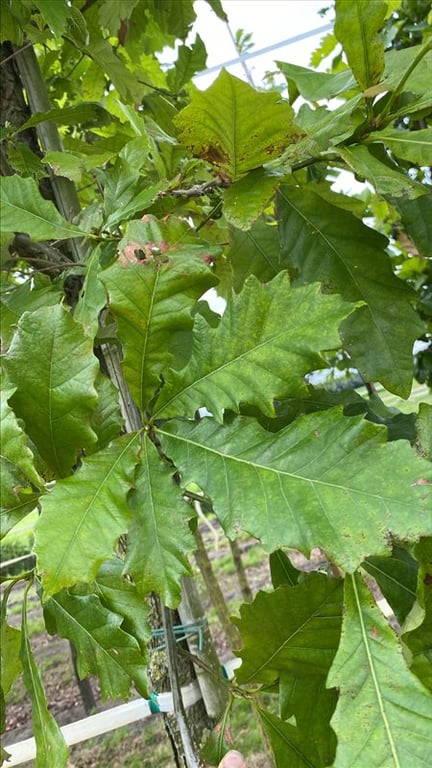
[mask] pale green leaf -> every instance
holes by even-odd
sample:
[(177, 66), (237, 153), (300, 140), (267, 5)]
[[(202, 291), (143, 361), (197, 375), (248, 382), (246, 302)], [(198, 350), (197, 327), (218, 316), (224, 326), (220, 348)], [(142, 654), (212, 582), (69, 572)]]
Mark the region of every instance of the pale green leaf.
[[(426, 84), (429, 83), (432, 76), (432, 50), (428, 50), (429, 42), (427, 39), (423, 45), (418, 45), (401, 49), (393, 48), (385, 52), (385, 61), (384, 84), (388, 86), (390, 90), (394, 90), (403, 80), (403, 91), (421, 95), (428, 91)], [(415, 59), (420, 56), (423, 51), (424, 55), (419, 60), (413, 69), (412, 66)]]
[(289, 83), (292, 81), (295, 85), (300, 95), (305, 99), (313, 102), (334, 97), (348, 90), (356, 87), (356, 83), (351, 70), (347, 69), (334, 73), (320, 72), (315, 69), (311, 69), (288, 63), (277, 61), (277, 65)]
[(412, 349), (415, 339), (423, 333), (423, 326), (411, 304), (415, 296), (408, 287), (393, 274), (388, 256), (385, 251), (387, 240), (365, 225), (349, 212), (329, 203), (309, 189), (294, 190), (291, 186), (280, 189), (279, 217), (282, 242), (282, 256), (298, 273), (297, 283), (321, 280), (328, 290), (339, 291), (346, 300), (362, 300), (366, 304), (354, 312), (343, 324), (341, 330), (345, 344), (365, 381), (380, 381), (389, 390), (403, 397), (409, 396), (412, 384)]
[(276, 187), (280, 182), (280, 177), (268, 175), (262, 167), (248, 173), (225, 190), (223, 194), (224, 202), (224, 214), (227, 221), (234, 226), (242, 230), (249, 230), (268, 203), (274, 193)]
[(50, 151), (45, 154), (45, 159), (55, 176), (62, 176), (67, 178), (76, 183), (80, 182), (84, 171), (84, 159), (82, 156), (76, 155), (70, 152), (58, 151)]
[(35, 274), (31, 281), (28, 280), (21, 284), (12, 286), (10, 290), (2, 295), (1, 300), (1, 331), (2, 343), (4, 351), (7, 349), (14, 333), (19, 319), (24, 312), (30, 312), (42, 307), (58, 304), (61, 300), (64, 294), (61, 286), (55, 284), (48, 278), (40, 274)]
[(229, 246), (225, 256), (230, 263), (233, 274), (233, 287), (236, 292), (240, 291), (247, 276), (252, 273), (262, 282), (269, 282), (280, 270), (280, 250), (279, 233), (277, 227), (266, 223), (263, 219), (258, 219), (249, 230), (245, 231), (229, 228)]
[(57, 482), (53, 490), (43, 498), (41, 515), (37, 523), (35, 548), (46, 599), (65, 587), (71, 586), (79, 582), (93, 581), (103, 561), (112, 557), (118, 537), (127, 531), (131, 516), (126, 499), (128, 492), (133, 486), (139, 446), (139, 435), (131, 434), (119, 438), (103, 449), (82, 462), (82, 466), (73, 476)]
[(31, 700), (32, 710), (33, 733), (36, 741), (36, 752), (35, 768), (66, 768), (68, 757), (68, 750), (59, 727), (57, 723), (47, 708), (47, 703), (38, 665), (34, 657), (28, 636), (27, 613), (27, 602), (24, 598), (22, 613), (22, 634), (21, 657), (24, 681)]
[(228, 17), (224, 10), (222, 5), (221, 0), (206, 0), (206, 1), (210, 6), (214, 12), (221, 20), (226, 22), (228, 21)]
[(100, 681), (102, 698), (127, 698), (132, 681), (140, 695), (147, 698), (146, 658), (143, 654), (137, 640), (121, 628), (123, 617), (105, 608), (96, 595), (75, 595), (64, 589), (47, 601), (44, 605), (44, 614), (48, 631), (69, 639), (75, 646), (77, 653), (77, 666), (80, 679), (96, 674)]
[(279, 94), (258, 92), (246, 83), (222, 70), (216, 81), (204, 92), (196, 91), (192, 94), (191, 103), (180, 112), (175, 121), (180, 130), (180, 139), (193, 154), (209, 161), (224, 175), (233, 180), (240, 178), (243, 174), (262, 165), (281, 153), (289, 143), (296, 141), (303, 134), (292, 122), (294, 113), (288, 102), (281, 101)]
[(364, 122), (365, 116), (361, 93), (344, 103), (336, 109), (328, 109), (325, 105), (313, 109), (308, 103), (302, 104), (295, 121), (306, 134), (306, 138), (291, 144), (283, 155), (292, 165), (314, 157), (321, 151), (337, 145), (353, 136), (357, 126)]
[(416, 598), (416, 591), (418, 564), (405, 548), (395, 545), (390, 557), (369, 556), (362, 564), (366, 571), (374, 577), (383, 595), (392, 608), (400, 624), (402, 624), (411, 609)]
[(345, 609), (341, 643), (326, 684), (339, 687), (340, 697), (332, 723), (338, 737), (338, 747), (334, 764), (335, 768), (356, 768), (361, 765), (371, 768), (398, 768), (428, 765), (430, 756), (430, 736), (432, 725), (432, 712), (430, 695), (413, 674), (408, 671), (396, 636), (379, 610), (359, 575), (346, 578)]
[(94, 384), (99, 363), (93, 353), (92, 340), (84, 335), (81, 326), (73, 320), (68, 311), (61, 304), (51, 307), (42, 307), (32, 312), (25, 312), (19, 320), (18, 327), (4, 361), (9, 377), (17, 389), (10, 401), (17, 416), (25, 421), (26, 432), (36, 445), (43, 459), (48, 463), (52, 470), (62, 476), (69, 474), (77, 459), (78, 452), (96, 441), (96, 437), (90, 425), (91, 416), (98, 400)]
[(410, 200), (427, 193), (427, 189), (421, 183), (411, 179), (409, 175), (402, 173), (398, 166), (392, 162), (382, 146), (378, 144), (368, 145), (356, 145), (348, 147), (339, 147), (338, 150), (341, 156), (348, 166), (352, 170), (361, 178), (372, 183), (378, 193), (385, 196), (404, 197)]
[(347, 419), (336, 408), (302, 417), (275, 434), (265, 431), (255, 421), (242, 417), (236, 418), (228, 425), (219, 425), (209, 417), (199, 422), (170, 422), (158, 430), (164, 451), (176, 463), (184, 484), (195, 481), (213, 501), (213, 506), (227, 534), (232, 537), (241, 528), (260, 540), (267, 551), (285, 546), (299, 549), (307, 555), (313, 547), (321, 546), (331, 559), (348, 571), (355, 569), (369, 553), (384, 554), (387, 550), (389, 532), (402, 539), (427, 535), (432, 528), (432, 518), (422, 506), (427, 504), (424, 482), (432, 474), (430, 464), (418, 458), (404, 441), (385, 442), (385, 429), (356, 417)]
[(33, 241), (39, 241), (47, 239), (58, 239), (82, 236), (85, 232), (62, 217), (51, 201), (43, 199), (36, 183), (32, 178), (23, 178), (15, 175), (1, 177), (2, 221), (1, 225), (2, 231), (28, 233)]
[(427, 128), (413, 131), (387, 128), (383, 131), (377, 132), (370, 134), (369, 140), (383, 142), (390, 149), (392, 153), (398, 157), (411, 162), (426, 166), (432, 162), (432, 128)]
[(243, 646), (238, 654), (243, 661), (236, 673), (238, 683), (262, 683), (269, 684), (279, 679), (282, 673), (297, 676), (313, 676), (327, 673), (337, 649), (341, 629), (343, 584), (341, 579), (330, 579), (324, 574), (311, 574), (304, 580), (292, 587), (282, 586), (272, 592), (259, 592), (251, 605), (243, 604), (240, 609), (240, 619), (232, 619), (240, 630)]
[(18, 629), (9, 625), (3, 616), (1, 626), (1, 641), (0, 645), (1, 657), (1, 664), (0, 668), (1, 676), (1, 689), (6, 696), (11, 687), (22, 671), (22, 664), (20, 656), (20, 650), (22, 641), (21, 636), (21, 631)]
[(182, 498), (181, 491), (173, 482), (173, 469), (164, 462), (147, 438), (143, 444), (140, 464), (137, 471), (136, 488), (130, 495), (129, 504), (133, 517), (129, 529), (125, 568), (125, 571), (131, 573), (140, 590), (145, 593), (158, 592), (166, 606), (175, 607), (180, 599), (180, 577), (191, 574), (187, 556), (194, 548), (194, 540), (187, 525), (191, 510)]
[(386, 2), (379, 0), (356, 0), (348, 2), (344, 0), (336, 0), (335, 8), (336, 16), (334, 31), (337, 39), (341, 43), (353, 73), (363, 91), (379, 82), (384, 70), (384, 45), (379, 34), (385, 19), (387, 7)]
[(351, 310), (349, 305), (333, 297), (322, 295), (318, 286), (307, 286), (298, 290), (291, 290), (287, 273), (282, 272), (266, 285), (262, 285), (252, 275), (245, 283), (241, 293), (233, 296), (217, 328), (212, 330), (200, 316), (195, 317), (194, 344), (191, 360), (181, 372), (171, 371), (156, 406), (157, 414), (165, 417), (179, 415), (192, 416), (198, 408), (205, 407), (220, 420), (226, 407), (237, 412), (241, 401), (254, 405), (270, 416), (274, 415), (273, 399), (305, 391), (304, 374), (326, 365), (320, 355), (321, 350), (333, 349), (339, 346), (338, 326)]
[(416, 426), (417, 430), (418, 449), (420, 454), (429, 459), (432, 460), (432, 404), (428, 403), (420, 403)]
[[(180, 331), (188, 331), (192, 328), (193, 320), (191, 312), (195, 302), (216, 281), (202, 258), (202, 252), (198, 253), (199, 241), (192, 247), (182, 243), (176, 244), (173, 235), (168, 227), (151, 220), (147, 222), (135, 222), (135, 226), (128, 229), (118, 261), (99, 275), (108, 291), (111, 309), (116, 319), (123, 348), (125, 376), (135, 401), (142, 409), (146, 407), (160, 385), (160, 377), (166, 370), (172, 358), (170, 348), (173, 334)], [(136, 252), (144, 255), (144, 259), (137, 259)]]

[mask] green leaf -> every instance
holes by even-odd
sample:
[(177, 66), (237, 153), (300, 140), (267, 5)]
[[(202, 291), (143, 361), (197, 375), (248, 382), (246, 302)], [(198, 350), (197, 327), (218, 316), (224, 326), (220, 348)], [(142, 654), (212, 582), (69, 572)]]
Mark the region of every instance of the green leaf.
[(70, 10), (68, 3), (64, 0), (38, 0), (37, 6), (45, 21), (57, 37), (59, 37), (64, 33), (69, 16)]
[(341, 625), (343, 584), (341, 579), (331, 579), (324, 575), (316, 573), (292, 587), (282, 586), (272, 592), (259, 592), (251, 605), (243, 604), (240, 609), (240, 619), (232, 619), (240, 630), (243, 647), (238, 653), (242, 661), (241, 667), (235, 672), (238, 683), (274, 683), (282, 673), (300, 676), (327, 674), (338, 647)]
[[(193, 323), (191, 311), (196, 300), (215, 282), (210, 270), (196, 251), (196, 246), (191, 248), (185, 244), (173, 242), (173, 230), (169, 242), (164, 238), (170, 235), (170, 229), (151, 220), (147, 224), (138, 222), (128, 228), (119, 260), (99, 275), (109, 293), (111, 309), (117, 321), (123, 348), (125, 376), (135, 401), (142, 409), (146, 407), (160, 385), (160, 377), (166, 370), (172, 358), (170, 347), (173, 334), (180, 331), (190, 331)], [(146, 256), (140, 261), (135, 255), (137, 251)], [(153, 258), (155, 251), (161, 253), (162, 259)]]
[(363, 91), (379, 82), (384, 70), (384, 45), (380, 37), (379, 33), (383, 25), (387, 9), (387, 3), (380, 0), (376, 0), (372, 3), (368, 0), (355, 0), (355, 2), (347, 2), (343, 0), (336, 0), (335, 8), (336, 12), (336, 20), (334, 30), (336, 38), (341, 43), (353, 73)]
[(76, 462), (79, 451), (95, 442), (96, 437), (90, 425), (91, 416), (98, 400), (94, 384), (98, 363), (93, 353), (92, 339), (84, 336), (81, 326), (73, 320), (68, 311), (61, 304), (24, 313), (20, 319), (17, 330), (4, 361), (7, 371), (16, 391), (10, 402), (17, 416), (24, 420), (26, 431), (37, 447), (43, 459), (48, 463), (52, 470), (62, 476), (69, 474)]
[(391, 200), (400, 215), (404, 230), (412, 238), (421, 254), (432, 258), (432, 223), (431, 200), (429, 195), (424, 195), (413, 200), (409, 200), (398, 197)]
[[(424, 538), (415, 546), (415, 555), (420, 564), (418, 575), (418, 604), (413, 610), (414, 616), (409, 616), (402, 637), (411, 670), (428, 689), (432, 691), (432, 538)], [(411, 625), (417, 622), (417, 626), (411, 629)], [(416, 621), (420, 615), (420, 621)]]
[(85, 158), (81, 156), (73, 154), (69, 152), (59, 151), (50, 151), (45, 153), (45, 160), (49, 165), (52, 171), (55, 176), (62, 176), (67, 178), (76, 183), (80, 182), (83, 174)]
[(371, 182), (379, 194), (413, 199), (427, 193), (427, 189), (420, 183), (412, 179), (406, 174), (401, 173), (397, 166), (390, 159), (382, 146), (377, 143), (369, 146), (359, 145), (337, 148), (340, 154), (350, 168), (361, 178)]
[(154, 592), (160, 594), (165, 605), (175, 607), (180, 600), (181, 592), (180, 582), (183, 575), (190, 575), (191, 571), (187, 556), (194, 548), (195, 544), (188, 525), (191, 510), (182, 498), (180, 490), (173, 482), (173, 469), (166, 464), (156, 451), (147, 438), (143, 444), (140, 464), (137, 471), (136, 488), (130, 496), (129, 504), (133, 517), (129, 530), (125, 567), (125, 571), (131, 573), (140, 590), (145, 593)]
[(410, 611), (416, 598), (416, 590), (418, 566), (416, 561), (404, 547), (394, 545), (391, 557), (369, 556), (362, 564), (366, 571), (374, 577), (383, 595), (392, 608), (401, 625)]
[(74, 309), (74, 319), (82, 324), (85, 334), (93, 338), (96, 336), (99, 329), (99, 316), (101, 311), (105, 306), (107, 302), (107, 295), (106, 290), (99, 278), (101, 269), (100, 259), (101, 257), (101, 251), (98, 246), (89, 256), (86, 265), (86, 272), (82, 289), (79, 296), (78, 301)]
[(283, 721), (275, 715), (257, 706), (256, 711), (267, 738), (274, 753), (277, 768), (282, 768), (289, 765), (289, 768), (325, 768), (312, 744), (310, 739), (299, 732), (297, 728), (291, 724)]
[(15, 175), (1, 177), (2, 220), (1, 231), (28, 233), (33, 241), (39, 241), (47, 239), (58, 239), (76, 237), (85, 234), (85, 231), (64, 219), (57, 210), (52, 202), (42, 198), (36, 183), (32, 178), (22, 178)]
[[(69, 107), (53, 108), (45, 112), (37, 112), (19, 128), (19, 133), (47, 121), (61, 125), (74, 125), (93, 122), (99, 125), (113, 121), (111, 116), (99, 103), (81, 102), (77, 104)], [(52, 152), (48, 154), (61, 157), (62, 152)], [(67, 8), (67, 13), (69, 13), (69, 8)]]
[(263, 286), (252, 276), (246, 281), (241, 294), (233, 296), (217, 328), (212, 330), (200, 316), (195, 317), (193, 353), (189, 364), (180, 372), (171, 371), (156, 406), (157, 414), (165, 417), (179, 415), (192, 416), (198, 408), (205, 407), (220, 420), (226, 407), (237, 412), (241, 400), (257, 406), (268, 416), (274, 415), (273, 400), (291, 393), (302, 393), (306, 388), (303, 374), (324, 366), (320, 351), (339, 347), (338, 325), (350, 310), (349, 305), (322, 294), (317, 286), (308, 286), (292, 291), (286, 271), (276, 276), (270, 283)]
[(206, 160), (215, 165), (219, 172), (233, 180), (240, 178), (243, 174), (260, 166), (280, 154), (286, 145), (297, 140), (303, 134), (292, 122), (294, 113), (288, 102), (282, 102), (278, 94), (257, 92), (248, 84), (222, 70), (216, 81), (205, 92), (195, 91), (191, 97), (191, 103), (178, 114), (175, 121), (180, 131), (180, 139), (193, 154)]
[(411, 305), (414, 297), (409, 288), (393, 274), (388, 256), (385, 252), (386, 239), (366, 226), (351, 213), (329, 203), (309, 189), (295, 189), (288, 187), (280, 189), (279, 215), (282, 246), (282, 256), (298, 273), (297, 284), (321, 279), (328, 290), (340, 292), (346, 300), (363, 300), (366, 304), (358, 309), (342, 324), (341, 333), (355, 364), (366, 381), (380, 381), (386, 388), (402, 397), (408, 397), (412, 386), (412, 349), (414, 340), (423, 333), (422, 324)]
[(5, 617), (2, 617), (1, 628), (1, 643), (0, 647), (1, 653), (1, 688), (4, 695), (7, 695), (11, 687), (22, 671), (22, 664), (20, 656), (20, 650), (22, 641), (21, 636), (21, 631), (7, 623)]
[(119, 404), (119, 393), (115, 386), (109, 378), (99, 373), (95, 383), (98, 394), (98, 403), (92, 415), (91, 426), (97, 437), (97, 443), (86, 450), (87, 455), (107, 446), (111, 441), (120, 436), (124, 428), (124, 423)]
[[(429, 82), (432, 71), (432, 50), (427, 50), (429, 43), (427, 39), (423, 45), (418, 45), (402, 49), (393, 48), (385, 52), (385, 64), (384, 83), (391, 90), (396, 89), (403, 80), (403, 91), (421, 95), (425, 95), (425, 83)], [(417, 63), (413, 70), (412, 66), (414, 61), (422, 52), (422, 48), (424, 54)]]
[(108, 29), (112, 35), (117, 35), (122, 22), (130, 19), (132, 13), (138, 2), (138, 0), (116, 0), (116, 2), (105, 3), (100, 5), (98, 9), (98, 16), (101, 26)]
[(207, 57), (207, 52), (204, 44), (198, 33), (195, 42), (189, 47), (185, 45), (180, 46), (178, 50), (178, 57), (175, 64), (175, 68), (169, 71), (167, 76), (168, 86), (173, 93), (178, 93), (192, 78), (196, 73), (205, 69)]
[(372, 768), (399, 768), (403, 766), (428, 765), (430, 751), (430, 735), (432, 724), (431, 700), (429, 694), (413, 674), (407, 670), (396, 636), (379, 610), (359, 575), (346, 579), (345, 612), (340, 646), (328, 679), (328, 686), (339, 686), (340, 696), (332, 724), (338, 736), (338, 746), (334, 768), (353, 768), (360, 765)]
[(307, 134), (305, 138), (289, 146), (283, 157), (288, 160), (292, 165), (315, 157), (319, 152), (338, 145), (353, 136), (357, 126), (363, 124), (365, 117), (361, 94), (359, 94), (341, 105), (335, 110), (322, 106), (315, 108), (306, 103), (302, 105), (296, 118), (296, 122), (303, 131)]
[(224, 214), (227, 221), (234, 226), (242, 230), (249, 230), (253, 224), (271, 199), (277, 186), (280, 182), (280, 177), (268, 175), (262, 167), (248, 173), (225, 190), (223, 194), (224, 202)]
[(228, 17), (224, 10), (223, 9), (222, 5), (221, 0), (206, 0), (206, 1), (210, 6), (214, 12), (221, 20), (226, 22), (228, 21)]
[(421, 130), (412, 131), (397, 129), (386, 128), (386, 130), (370, 134), (369, 140), (384, 142), (394, 155), (400, 158), (425, 166), (430, 162), (432, 155), (432, 128), (428, 128)]
[(38, 490), (44, 485), (34, 465), (34, 457), (29, 447), (27, 438), (8, 403), (15, 390), (14, 386), (8, 388), (6, 382), (2, 382), (0, 398), (0, 420), (2, 440), (0, 463), (2, 483), (1, 494), (1, 503), (2, 513), (7, 509), (14, 506), (18, 501), (25, 501), (21, 491), (30, 488), (32, 483)]
[(239, 417), (223, 427), (207, 417), (200, 422), (171, 422), (158, 430), (164, 451), (178, 466), (184, 485), (194, 480), (212, 500), (214, 508), (228, 536), (233, 537), (240, 528), (259, 539), (268, 551), (285, 546), (299, 549), (307, 555), (313, 547), (321, 546), (332, 560), (348, 571), (354, 570), (370, 553), (383, 554), (387, 551), (389, 532), (402, 539), (427, 535), (432, 526), (431, 516), (422, 510), (425, 478), (431, 477), (430, 464), (416, 458), (410, 447), (403, 440), (385, 444), (385, 429), (356, 417), (348, 419), (336, 409), (299, 418), (292, 424), (274, 434), (267, 432), (251, 420)]
[(418, 446), (419, 454), (432, 461), (432, 404), (426, 403), (420, 403), (416, 427), (417, 425), (417, 436)]
[(64, 589), (44, 604), (44, 614), (48, 631), (69, 639), (76, 646), (78, 675), (82, 679), (92, 674), (100, 679), (102, 698), (127, 698), (132, 681), (140, 695), (147, 698), (146, 658), (143, 654), (137, 640), (121, 628), (123, 617), (103, 607), (97, 595), (75, 595)]
[(334, 97), (350, 89), (355, 88), (356, 84), (352, 72), (348, 69), (333, 73), (321, 72), (289, 63), (277, 61), (276, 64), (286, 78), (289, 86), (291, 80), (295, 85), (299, 94), (305, 99), (313, 102)]
[(269, 282), (280, 270), (280, 248), (279, 235), (277, 227), (270, 225), (263, 219), (258, 219), (248, 231), (230, 228), (229, 233), (229, 247), (226, 253), (226, 257), (231, 265), (233, 276), (233, 289), (239, 293), (248, 274), (253, 274), (262, 282)]
[(43, 498), (42, 511), (36, 527), (36, 549), (39, 569), (46, 599), (62, 589), (80, 582), (93, 581), (104, 560), (111, 558), (119, 536), (127, 531), (131, 515), (126, 502), (127, 494), (133, 485), (139, 447), (139, 434), (131, 434), (119, 438), (103, 449), (82, 462), (82, 466), (73, 476), (57, 482), (53, 490)]
[(147, 646), (151, 638), (151, 629), (147, 620), (150, 611), (136, 585), (124, 577), (124, 562), (118, 558), (114, 558), (103, 563), (98, 573), (94, 584), (95, 590), (103, 605), (111, 611), (122, 616), (122, 629), (137, 640), (143, 653), (146, 653)]
[(276, 550), (276, 551), (270, 554), (269, 562), (272, 582), (274, 589), (280, 586), (285, 585), (293, 586), (297, 584), (300, 574), (300, 572), (293, 565), (290, 559), (281, 548)]
[(33, 655), (28, 636), (26, 593), (22, 611), (22, 634), (21, 657), (24, 681), (30, 696), (32, 707), (33, 732), (36, 742), (36, 753), (35, 768), (44, 768), (48, 765), (52, 768), (66, 768), (68, 757), (68, 750), (59, 727), (47, 708), (46, 698), (38, 666)]
[(48, 278), (39, 274), (35, 274), (31, 281), (28, 280), (20, 285), (13, 285), (9, 291), (4, 293), (1, 298), (1, 316), (2, 323), (1, 330), (2, 342), (5, 352), (9, 345), (19, 319), (24, 312), (30, 312), (42, 307), (58, 304), (63, 297), (64, 293), (61, 286), (55, 284)]

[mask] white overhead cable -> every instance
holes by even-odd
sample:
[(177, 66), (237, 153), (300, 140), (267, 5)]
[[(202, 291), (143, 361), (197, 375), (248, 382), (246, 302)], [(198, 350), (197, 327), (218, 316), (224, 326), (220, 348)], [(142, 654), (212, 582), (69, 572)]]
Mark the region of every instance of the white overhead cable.
[(298, 42), (328, 31), (333, 28), (333, 24), (327, 24), (322, 26), (297, 35), (279, 42), (263, 48), (259, 50), (244, 54), (233, 59), (211, 67), (195, 74), (195, 78), (197, 78), (218, 71), (223, 67), (226, 67), (243, 62), (250, 59)]

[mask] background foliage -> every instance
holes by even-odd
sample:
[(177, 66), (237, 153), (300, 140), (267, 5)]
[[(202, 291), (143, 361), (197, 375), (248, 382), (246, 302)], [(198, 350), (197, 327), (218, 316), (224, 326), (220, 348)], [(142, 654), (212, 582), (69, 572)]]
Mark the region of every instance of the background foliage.
[[(313, 63), (332, 57), (326, 72), (278, 62), (287, 83), (288, 99), (271, 90), (256, 90), (224, 71), (207, 91), (198, 92), (191, 79), (206, 63), (203, 40), (188, 37), (195, 15), (192, 0), (37, 0), (2, 0), (3, 106), (2, 147), (2, 474), (2, 536), (38, 505), (35, 570), (9, 578), (2, 601), (2, 696), (21, 672), (32, 698), (39, 765), (66, 766), (67, 750), (48, 708), (28, 637), (25, 601), (20, 634), (7, 624), (7, 599), (18, 580), (37, 581), (48, 631), (70, 638), (77, 647), (80, 675), (97, 674), (105, 697), (126, 697), (132, 685), (145, 697), (148, 593), (158, 593), (166, 606), (176, 607), (194, 543), (188, 489), (199, 486), (232, 539), (242, 530), (260, 539), (272, 557), (273, 588), (241, 609), (242, 662), (232, 695), (252, 697), (267, 689), (278, 697), (279, 716), (254, 703), (279, 767), (425, 766), (431, 722), (431, 403), (422, 404), (414, 424), (380, 403), (374, 383), (406, 399), (414, 378), (432, 384), (431, 94), (432, 46), (427, 2), (336, 1), (334, 31), (314, 54)], [(361, 375), (371, 397), (327, 392), (320, 383), (329, 367), (342, 360)], [(285, 552), (296, 549), (307, 555), (319, 546), (327, 559), (325, 573), (297, 572)], [(375, 601), (378, 585), (398, 620), (398, 630), (391, 629)], [(367, 183), (359, 196), (344, 193), (342, 170)], [(212, 287), (227, 304), (221, 318), (202, 297)], [(157, 54), (177, 44), (177, 59), (171, 67), (162, 67)], [(208, 0), (216, 15), (227, 19), (219, 0)]]

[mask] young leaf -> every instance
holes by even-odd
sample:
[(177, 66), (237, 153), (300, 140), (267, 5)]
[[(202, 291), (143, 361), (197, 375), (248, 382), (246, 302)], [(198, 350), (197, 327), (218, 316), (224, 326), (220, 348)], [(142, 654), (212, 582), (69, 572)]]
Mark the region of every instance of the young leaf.
[(25, 312), (20, 319), (16, 332), (4, 362), (10, 378), (17, 388), (10, 401), (16, 415), (24, 420), (26, 431), (51, 469), (62, 477), (69, 474), (77, 460), (78, 452), (95, 442), (96, 436), (89, 423), (97, 401), (97, 394), (94, 383), (99, 363), (93, 353), (92, 340), (84, 335), (81, 326), (73, 320), (69, 312), (60, 304), (50, 307), (42, 307), (33, 312)]
[(75, 237), (84, 235), (85, 231), (64, 219), (51, 201), (43, 199), (36, 183), (32, 178), (24, 178), (14, 175), (14, 176), (1, 176), (2, 221), (1, 230), (5, 232), (21, 232), (31, 234), (32, 241), (39, 241), (47, 239), (58, 239)]
[(306, 286), (298, 290), (291, 290), (287, 273), (279, 273), (269, 284), (262, 285), (252, 275), (245, 283), (241, 293), (233, 296), (217, 328), (212, 330), (199, 315), (195, 319), (193, 352), (188, 366), (179, 372), (170, 371), (156, 406), (158, 416), (193, 415), (198, 408), (205, 407), (218, 419), (222, 419), (223, 409), (238, 411), (240, 401), (255, 405), (267, 415), (274, 415), (273, 399), (305, 391), (304, 374), (325, 365), (319, 352), (339, 347), (338, 325), (351, 310), (349, 305), (332, 297), (323, 295), (318, 286)]
[(336, 0), (335, 8), (336, 12), (336, 18), (334, 30), (336, 37), (342, 45), (353, 73), (363, 91), (379, 82), (384, 70), (384, 45), (380, 37), (379, 33), (383, 25), (387, 9), (387, 3), (381, 0), (376, 0), (372, 3), (368, 0), (356, 0), (352, 3), (345, 0)]
[(219, 425), (208, 417), (200, 422), (170, 422), (158, 430), (165, 453), (173, 459), (183, 476), (183, 483), (194, 481), (212, 498), (214, 508), (228, 536), (234, 536), (239, 527), (258, 538), (268, 551), (284, 546), (296, 548), (308, 554), (314, 546), (321, 546), (332, 560), (348, 571), (354, 570), (369, 553), (386, 553), (388, 532), (402, 539), (418, 537), (432, 531), (432, 519), (422, 508), (427, 492), (424, 485), (431, 476), (430, 464), (415, 457), (410, 447), (401, 440), (385, 444), (385, 429), (356, 417), (347, 419), (337, 409), (305, 416), (273, 435), (248, 419), (239, 416), (228, 425)]
[(325, 675), (330, 667), (338, 646), (341, 626), (343, 585), (341, 579), (331, 579), (322, 574), (313, 573), (293, 587), (282, 586), (272, 592), (259, 592), (251, 605), (244, 604), (240, 609), (240, 619), (232, 619), (241, 632), (243, 647), (238, 653), (242, 660), (241, 667), (235, 672), (238, 683), (271, 683), (279, 679), (282, 673), (294, 676)]
[(187, 556), (194, 548), (194, 541), (188, 526), (189, 508), (183, 499), (179, 488), (175, 486), (172, 475), (173, 470), (167, 466), (148, 439), (143, 442), (141, 459), (136, 478), (136, 487), (130, 496), (129, 504), (133, 517), (129, 530), (125, 570), (133, 575), (135, 583), (144, 594), (153, 591), (161, 595), (165, 605), (175, 607), (180, 599), (180, 581), (182, 576), (191, 574)]
[(147, 698), (146, 659), (143, 655), (137, 640), (121, 628), (122, 617), (104, 607), (96, 595), (75, 595), (64, 589), (54, 596), (44, 604), (44, 614), (48, 631), (69, 639), (76, 647), (78, 672), (81, 679), (93, 674), (100, 678), (102, 698), (127, 698), (132, 681), (140, 695)]
[(373, 600), (359, 574), (346, 578), (345, 612), (340, 646), (328, 678), (328, 686), (339, 686), (340, 696), (332, 724), (339, 738), (334, 768), (353, 768), (360, 765), (372, 768), (400, 768), (404, 766), (427, 765), (430, 753), (430, 734), (432, 725), (431, 696), (412, 673), (408, 671), (395, 635)]
[(36, 742), (36, 752), (35, 768), (45, 768), (49, 766), (53, 768), (65, 768), (69, 752), (57, 723), (48, 710), (45, 693), (38, 666), (34, 658), (28, 636), (26, 591), (22, 609), (22, 634), (21, 657), (24, 682), (29, 693), (32, 705), (32, 711), (33, 731)]
[[(156, 238), (149, 228), (142, 224), (141, 238), (136, 230), (136, 239), (129, 246), (125, 245), (118, 261), (101, 274), (101, 278), (109, 293), (112, 312), (116, 318), (123, 347), (125, 376), (134, 399), (141, 408), (145, 409), (160, 384), (160, 376), (167, 368), (171, 359), (170, 346), (174, 332), (191, 330), (193, 322), (191, 311), (195, 302), (215, 281), (208, 267), (199, 256), (187, 251), (185, 246), (177, 248), (174, 244), (169, 251), (162, 233)], [(147, 260), (139, 261), (133, 255), (134, 250), (151, 251), (152, 247), (162, 249), (166, 261)]]
[(127, 494), (133, 485), (139, 447), (139, 434), (130, 434), (120, 438), (84, 461), (82, 467), (71, 477), (57, 482), (53, 490), (43, 498), (42, 512), (36, 527), (36, 549), (45, 597), (49, 597), (62, 589), (80, 582), (88, 582), (94, 579), (103, 561), (111, 557), (119, 536), (127, 531), (131, 515), (126, 502)]
[(375, 578), (380, 589), (392, 608), (401, 626), (410, 611), (416, 598), (416, 589), (418, 566), (417, 562), (404, 547), (394, 545), (391, 557), (369, 556), (362, 564), (366, 571)]
[(279, 217), (282, 242), (282, 257), (298, 271), (297, 282), (302, 283), (320, 279), (328, 289), (340, 292), (346, 300), (362, 300), (366, 303), (344, 321), (341, 331), (347, 347), (366, 381), (380, 381), (386, 388), (402, 397), (409, 396), (412, 383), (412, 349), (414, 340), (423, 332), (422, 324), (411, 305), (413, 295), (408, 287), (393, 274), (388, 256), (384, 251), (387, 241), (380, 235), (367, 227), (352, 214), (325, 201), (311, 190), (288, 187), (280, 189)]
[(196, 90), (191, 97), (191, 103), (178, 114), (175, 121), (180, 131), (180, 139), (194, 155), (209, 161), (225, 176), (232, 180), (239, 179), (243, 174), (260, 166), (280, 154), (286, 145), (297, 140), (303, 133), (292, 123), (294, 112), (288, 103), (281, 100), (279, 94), (258, 92), (246, 83), (223, 70), (215, 82), (204, 92)]

